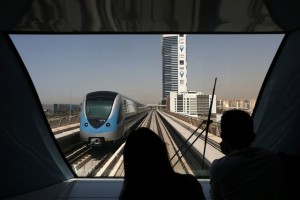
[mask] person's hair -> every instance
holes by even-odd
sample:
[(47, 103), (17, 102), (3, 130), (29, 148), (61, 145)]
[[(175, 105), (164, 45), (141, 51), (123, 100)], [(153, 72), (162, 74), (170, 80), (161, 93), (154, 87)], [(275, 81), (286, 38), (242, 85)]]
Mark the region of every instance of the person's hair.
[(172, 173), (173, 171), (169, 161), (169, 158), (165, 143), (160, 139), (158, 135), (151, 130), (147, 128), (142, 127), (130, 133), (125, 144), (123, 156), (124, 160), (125, 180), (138, 178), (136, 176), (147, 176), (157, 176), (166, 175)]
[(251, 116), (246, 112), (241, 110), (235, 109), (224, 112), (221, 118), (221, 136), (222, 140), (228, 142), (233, 148), (238, 149), (242, 149), (248, 147), (254, 139), (255, 138), (255, 134), (253, 131), (253, 120)]

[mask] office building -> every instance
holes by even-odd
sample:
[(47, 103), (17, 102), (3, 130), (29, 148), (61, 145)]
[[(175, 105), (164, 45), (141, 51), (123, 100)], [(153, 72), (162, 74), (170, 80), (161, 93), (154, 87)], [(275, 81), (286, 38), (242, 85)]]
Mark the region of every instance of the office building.
[[(184, 93), (170, 92), (170, 95), (168, 99), (167, 97), (167, 110), (173, 112), (179, 113), (192, 116), (207, 116), (209, 112), (210, 104), (211, 106), (212, 95), (208, 95), (200, 92), (189, 91), (191, 92)], [(216, 95), (214, 95), (213, 103), (212, 108), (212, 114), (216, 114)]]
[(187, 56), (186, 47), (186, 34), (167, 34), (162, 36), (162, 99), (166, 100), (169, 95), (173, 91), (180, 93), (187, 92), (187, 63), (186, 54)]

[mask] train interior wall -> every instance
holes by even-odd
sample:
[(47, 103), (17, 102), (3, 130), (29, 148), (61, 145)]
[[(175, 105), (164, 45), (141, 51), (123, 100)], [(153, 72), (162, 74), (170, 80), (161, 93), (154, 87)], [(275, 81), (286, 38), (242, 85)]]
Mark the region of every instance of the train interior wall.
[(300, 155), (299, 136), (299, 129), (298, 125), (300, 105), (300, 90), (299, 86), (300, 74), (300, 66), (299, 53), (298, 55), (300, 44), (300, 31), (296, 31), (287, 35), (283, 42), (284, 46), (275, 58), (275, 62), (272, 67), (270, 76), (267, 78), (265, 86), (255, 112), (254, 115), (254, 122), (257, 136), (253, 145), (271, 150), (277, 153), (281, 151), (293, 155)]
[(5, 163), (0, 165), (2, 185), (5, 185), (5, 190), (1, 191), (0, 198), (24, 193), (32, 191), (58, 183), (74, 177), (61, 155), (57, 146), (50, 128), (42, 111), (42, 107), (33, 85), (27, 72), (13, 45), (8, 36), (0, 33), (0, 48), (1, 56), (0, 62), (1, 70), (0, 77), (1, 93), (6, 95), (1, 95), (1, 112), (0, 119), (1, 123), (0, 130), (0, 150), (2, 153), (2, 158)]
[[(116, 199), (121, 187), (122, 180), (79, 179), (73, 174), (59, 150), (42, 110), (41, 104), (29, 75), (6, 31), (11, 29), (11, 21), (17, 21), (24, 9), (20, 7), (17, 14), (10, 14), (11, 18), (1, 19), (1, 26), (0, 41), (0, 64), (1, 68), (0, 77), (1, 92), (0, 139), (0, 151), (2, 155), (0, 168), (1, 174), (0, 198), (27, 199), (41, 198), (46, 199), (70, 199), (99, 198), (108, 199), (112, 197)], [(284, 152), (293, 157), (293, 162), (299, 158), (300, 154), (299, 141), (300, 137), (299, 130), (300, 91), (298, 82), (300, 78), (300, 62), (299, 58), (300, 46), (300, 30), (296, 31), (289, 31), (286, 35), (283, 43), (273, 63), (273, 68), (264, 85), (254, 116), (255, 126), (257, 137), (253, 145), (277, 152)], [(292, 24), (290, 18), (281, 18), (282, 12), (275, 11), (280, 14), (274, 17), (283, 23)], [(299, 168), (299, 161), (291, 171), (294, 175), (295, 181), (299, 182), (299, 171), (292, 171)], [(199, 180), (204, 186), (205, 193), (208, 198), (209, 180)], [(292, 190), (299, 190), (299, 185), (294, 185)], [(295, 20), (297, 27), (300, 20)], [(6, 15), (0, 12), (1, 18)], [(13, 4), (9, 3), (12, 9)]]

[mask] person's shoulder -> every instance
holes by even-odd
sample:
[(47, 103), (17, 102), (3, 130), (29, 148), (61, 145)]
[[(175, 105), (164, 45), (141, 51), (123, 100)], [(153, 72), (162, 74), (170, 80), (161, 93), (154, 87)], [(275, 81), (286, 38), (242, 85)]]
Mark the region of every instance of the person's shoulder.
[(258, 155), (259, 155), (264, 159), (268, 159), (280, 161), (280, 160), (279, 156), (275, 153), (266, 149), (252, 147), (251, 150), (257, 154)]
[(200, 185), (200, 184), (195, 176), (194, 176), (190, 174), (183, 174), (175, 173), (175, 180), (173, 180), (183, 186), (188, 187), (192, 185)]
[(180, 179), (190, 181), (197, 181), (197, 180), (193, 175), (189, 174), (185, 174), (175, 173), (175, 177), (178, 179)]
[(217, 159), (213, 160), (213, 162), (212, 162), (210, 167), (210, 171), (218, 170), (220, 168), (224, 168), (224, 165), (228, 165), (228, 160), (230, 160), (230, 155), (225, 155), (224, 157)]
[(210, 174), (221, 173), (225, 172), (224, 171), (224, 169), (230, 169), (237, 164), (242, 160), (247, 159), (248, 156), (245, 155), (250, 154), (260, 154), (255, 151), (259, 151), (259, 149), (249, 148), (241, 150), (235, 150), (231, 152), (231, 153), (213, 161), (211, 165), (209, 170)]
[(250, 148), (246, 148), (252, 151), (261, 153), (266, 154), (274, 154), (274, 153), (266, 149), (255, 147), (248, 147)]
[(275, 153), (269, 150), (260, 148), (252, 148), (255, 149), (261, 153), (261, 154), (265, 154), (265, 155), (274, 157), (278, 157), (279, 156)]
[[(175, 182), (181, 184), (176, 186), (180, 186), (178, 190), (183, 192), (181, 194), (185, 195), (184, 196), (183, 198), (190, 199), (205, 199), (204, 192), (203, 194), (203, 189), (200, 183), (195, 176), (194, 176), (190, 174), (181, 174), (177, 173), (175, 174), (176, 180)], [(177, 198), (179, 197), (178, 195)]]
[(212, 162), (210, 167), (209, 170), (209, 174), (210, 178), (214, 177), (218, 177), (223, 170), (224, 160), (226, 160), (226, 156), (223, 157), (218, 159), (216, 159)]

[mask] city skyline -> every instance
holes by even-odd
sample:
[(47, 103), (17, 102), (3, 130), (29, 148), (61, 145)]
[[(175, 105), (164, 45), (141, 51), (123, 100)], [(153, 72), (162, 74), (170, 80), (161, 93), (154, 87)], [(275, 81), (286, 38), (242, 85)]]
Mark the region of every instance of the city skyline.
[[(110, 90), (115, 91), (145, 104), (150, 103), (159, 103), (162, 97), (162, 73), (161, 34), (145, 35), (130, 34), (120, 35), (115, 34), (105, 35), (12, 35), (11, 36), (32, 79), (40, 98), (42, 104), (66, 103), (79, 104), (86, 93), (99, 90)], [(193, 35), (187, 34), (187, 62), (188, 90), (203, 92), (209, 95), (212, 91), (214, 78), (218, 78), (216, 93), (217, 97), (224, 98), (251, 99), (256, 98), (264, 78), (276, 51), (284, 35), (222, 35), (218, 34), (212, 35)]]

